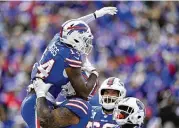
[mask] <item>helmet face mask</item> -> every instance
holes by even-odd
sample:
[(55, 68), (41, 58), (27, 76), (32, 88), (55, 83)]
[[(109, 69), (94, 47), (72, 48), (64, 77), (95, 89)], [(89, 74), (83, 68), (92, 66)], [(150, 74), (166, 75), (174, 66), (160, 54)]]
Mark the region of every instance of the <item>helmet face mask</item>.
[(86, 41), (85, 46), (86, 44), (85, 48), (85, 52), (84, 53), (88, 55), (92, 50), (93, 47), (92, 42), (93, 36), (89, 36), (88, 38), (84, 37), (83, 39), (85, 43)]
[(108, 110), (113, 109), (118, 98), (119, 97), (115, 96), (103, 95), (101, 100), (102, 100), (103, 107)]
[(121, 125), (128, 124), (132, 124), (137, 126), (141, 126), (143, 124), (145, 116), (145, 108), (142, 102), (136, 98), (132, 97), (127, 97), (129, 98), (126, 98), (122, 100), (117, 102), (113, 112), (113, 119), (116, 120), (117, 123)]
[(92, 42), (93, 36), (89, 27), (86, 23), (80, 20), (72, 20), (65, 22), (62, 26), (61, 36), (61, 40), (62, 42), (70, 45), (75, 49), (79, 51), (80, 53), (85, 54), (89, 54), (91, 52), (92, 48)]
[[(102, 106), (105, 109), (109, 110), (114, 109), (115, 103), (116, 105), (116, 101), (122, 99), (126, 96), (126, 90), (123, 83), (120, 80), (120, 79), (113, 77), (109, 77), (111, 78), (106, 79), (102, 84), (99, 89), (99, 102)], [(117, 95), (111, 95), (111, 94), (106, 95), (103, 93), (107, 90), (113, 90), (117, 91)]]
[(113, 116), (116, 117), (118, 119), (118, 123), (121, 125), (123, 125), (129, 123), (130, 124), (131, 123), (128, 119), (129, 115), (133, 113), (134, 111), (134, 109), (128, 106), (122, 105), (117, 107), (119, 108), (117, 109), (115, 109), (114, 112), (115, 115)]

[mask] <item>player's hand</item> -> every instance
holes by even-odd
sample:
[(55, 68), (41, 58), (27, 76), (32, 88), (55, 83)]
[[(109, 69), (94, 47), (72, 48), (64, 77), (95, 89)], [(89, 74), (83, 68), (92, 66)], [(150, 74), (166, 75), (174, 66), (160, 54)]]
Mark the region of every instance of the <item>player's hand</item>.
[(85, 63), (84, 61), (83, 65), (81, 69), (88, 72), (89, 73), (90, 73), (95, 70), (96, 70), (96, 67), (95, 69), (89, 61), (87, 57), (85, 59)]
[(33, 83), (34, 88), (38, 99), (40, 97), (45, 97), (47, 92), (48, 92), (49, 88), (53, 85), (52, 84), (46, 83), (44, 83), (42, 79), (36, 79), (38, 80), (34, 80)]
[(92, 66), (92, 65), (89, 61), (87, 57), (86, 56), (85, 61), (81, 69), (85, 71), (86, 71), (91, 74), (92, 73), (96, 75), (98, 78), (99, 74), (96, 70), (96, 68)]
[(117, 10), (118, 11), (116, 7), (103, 7), (102, 9), (94, 11), (96, 12), (94, 12), (96, 16), (96, 18), (98, 18), (104, 16), (105, 14), (109, 14), (112, 15), (117, 14)]

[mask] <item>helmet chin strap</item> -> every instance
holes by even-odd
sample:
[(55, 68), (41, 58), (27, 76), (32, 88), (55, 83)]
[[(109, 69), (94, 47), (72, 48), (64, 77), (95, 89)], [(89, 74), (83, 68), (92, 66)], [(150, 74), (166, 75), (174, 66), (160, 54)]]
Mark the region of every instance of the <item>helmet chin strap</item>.
[(64, 39), (60, 38), (60, 41), (66, 45), (67, 46), (71, 48), (72, 48), (74, 47), (70, 44), (69, 44), (67, 40), (63, 38)]

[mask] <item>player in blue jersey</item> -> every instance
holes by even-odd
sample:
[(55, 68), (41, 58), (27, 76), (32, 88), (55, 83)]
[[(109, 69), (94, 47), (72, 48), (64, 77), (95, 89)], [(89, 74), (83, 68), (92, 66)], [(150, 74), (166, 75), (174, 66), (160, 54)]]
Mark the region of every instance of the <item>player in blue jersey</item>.
[(123, 83), (119, 78), (113, 77), (109, 77), (111, 78), (106, 79), (102, 84), (99, 89), (99, 102), (101, 105), (102, 106), (93, 107), (92, 114), (91, 118), (86, 127), (87, 128), (112, 128), (116, 126), (117, 126), (117, 124), (113, 119), (113, 112), (116, 101), (119, 100), (123, 99), (126, 95), (126, 90)]
[(69, 128), (83, 128), (87, 123), (91, 115), (91, 105), (86, 101), (78, 97), (76, 97), (74, 96), (57, 105), (52, 108), (50, 108), (50, 106), (48, 103), (48, 102), (45, 97), (50, 87), (54, 85), (50, 84), (48, 84), (44, 83), (40, 78), (39, 80), (35, 80), (33, 83), (34, 87), (37, 97), (37, 114), (41, 119), (40, 118), (41, 127), (46, 128), (58, 128), (62, 127)]
[[(90, 93), (93, 88), (95, 83), (98, 76), (98, 73), (93, 66), (90, 65), (87, 61), (83, 63), (81, 57), (82, 54), (86, 55), (89, 54), (92, 48), (92, 42), (93, 36), (87, 23), (88, 23), (106, 14), (114, 15), (117, 11), (115, 7), (105, 7), (93, 13), (83, 17), (65, 22), (62, 26), (60, 33), (57, 33), (47, 47), (38, 63), (34, 64), (33, 70), (31, 76), (32, 81), (38, 78), (42, 79), (41, 83), (46, 82), (43, 84), (45, 87), (45, 83), (49, 83), (52, 85), (46, 94), (43, 90), (37, 89), (36, 94), (32, 83), (29, 87), (29, 94), (24, 100), (21, 107), (21, 113), (23, 118), (26, 122), (30, 128), (34, 128), (39, 127), (39, 120), (43, 127), (48, 127), (53, 124), (54, 128), (57, 127), (65, 127), (80, 124), (78, 123), (85, 124), (79, 121), (89, 114), (88, 108), (90, 111), (90, 107), (86, 101)], [(56, 99), (58, 95), (63, 89), (70, 89), (71, 95), (77, 97), (72, 101), (68, 100), (62, 103), (61, 107), (54, 109), (55, 98)], [(90, 74), (90, 75), (86, 83), (83, 80), (81, 73), (81, 69), (82, 65), (84, 70), (87, 70)], [(37, 106), (38, 118), (36, 117), (35, 106)], [(79, 114), (78, 110), (82, 111), (86, 114)], [(37, 104), (35, 103), (37, 98)]]
[(113, 128), (141, 128), (144, 122), (145, 116), (145, 107), (143, 103), (138, 99), (133, 97), (128, 97), (126, 98), (125, 98), (117, 102), (114, 109), (113, 116), (113, 118), (117, 123), (119, 125)]

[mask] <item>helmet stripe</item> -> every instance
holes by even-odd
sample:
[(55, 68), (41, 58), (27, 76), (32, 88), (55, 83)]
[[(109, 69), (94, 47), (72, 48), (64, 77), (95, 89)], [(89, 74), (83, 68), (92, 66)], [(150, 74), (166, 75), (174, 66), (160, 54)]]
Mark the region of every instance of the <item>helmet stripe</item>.
[(109, 79), (107, 83), (107, 85), (111, 86), (111, 84), (112, 86), (115, 78), (116, 77), (113, 77)]
[(67, 28), (68, 29), (69, 29), (73, 30), (71, 29), (76, 30), (84, 30), (82, 29), (87, 30), (87, 27), (76, 26), (72, 26)]

